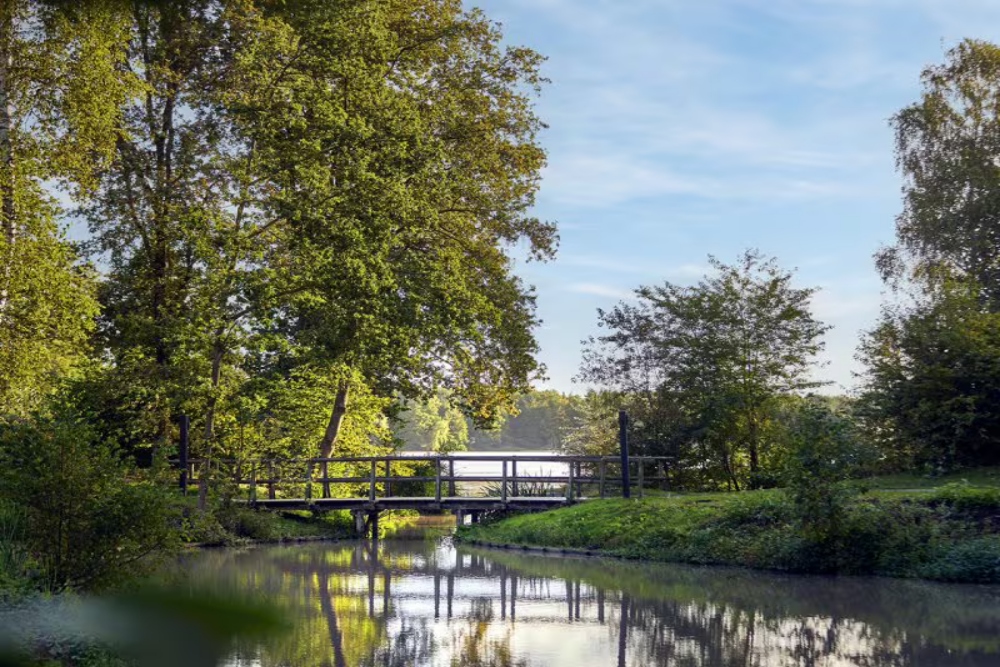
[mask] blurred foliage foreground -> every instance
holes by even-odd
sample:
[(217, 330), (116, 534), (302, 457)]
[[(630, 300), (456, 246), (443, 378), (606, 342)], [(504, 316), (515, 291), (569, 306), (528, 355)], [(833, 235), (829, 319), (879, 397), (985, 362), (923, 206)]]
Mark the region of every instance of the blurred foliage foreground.
[(234, 642), (242, 638), (258, 638), (274, 634), (286, 627), (278, 610), (236, 596), (204, 592), (192, 593), (176, 588), (158, 588), (103, 598), (66, 596), (29, 598), (0, 612), (0, 664), (4, 667), (18, 665), (140, 665), (144, 667), (215, 666), (231, 650)]

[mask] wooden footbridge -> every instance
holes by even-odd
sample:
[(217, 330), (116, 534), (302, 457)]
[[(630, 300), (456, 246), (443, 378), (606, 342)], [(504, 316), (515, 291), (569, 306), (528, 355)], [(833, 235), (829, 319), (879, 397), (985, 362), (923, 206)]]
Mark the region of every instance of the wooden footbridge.
[(359, 531), (377, 528), (378, 512), (394, 509), (414, 509), (422, 511), (452, 510), (462, 523), (467, 515), (474, 522), (486, 511), (548, 509), (600, 497), (641, 495), (649, 488), (668, 489), (669, 459), (661, 457), (620, 457), (544, 455), (471, 455), (454, 456), (438, 455), (402, 455), (314, 459), (192, 460), (182, 463), (181, 487), (197, 486), (203, 503), (211, 488), (222, 489), (241, 502), (257, 508), (329, 510), (351, 510), (355, 515)]

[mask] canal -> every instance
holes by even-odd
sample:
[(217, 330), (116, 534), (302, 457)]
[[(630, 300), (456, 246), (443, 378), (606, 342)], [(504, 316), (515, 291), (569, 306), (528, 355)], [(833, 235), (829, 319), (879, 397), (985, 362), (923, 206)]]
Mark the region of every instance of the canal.
[(607, 559), (568, 558), (463, 547), (443, 538), (309, 544), (200, 552), (189, 563), (195, 578), (227, 585), (283, 606), (293, 621), (289, 632), (265, 644), (236, 646), (228, 663), (232, 667), (355, 667), (368, 666), (573, 667), (670, 665), (680, 667), (781, 667), (785, 666), (932, 667), (1000, 665), (1000, 587), (964, 586), (887, 579), (806, 577), (727, 569), (645, 564)]

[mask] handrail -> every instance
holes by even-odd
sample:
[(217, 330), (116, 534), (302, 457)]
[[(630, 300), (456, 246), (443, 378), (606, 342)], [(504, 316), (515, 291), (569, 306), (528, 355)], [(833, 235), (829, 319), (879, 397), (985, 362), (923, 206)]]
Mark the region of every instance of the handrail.
[[(340, 463), (382, 461), (400, 461), (423, 462), (436, 460), (458, 462), (474, 461), (481, 462), (499, 462), (506, 460), (549, 462), (589, 462), (596, 463), (602, 461), (620, 462), (619, 455), (598, 456), (590, 455), (563, 455), (559, 454), (527, 455), (516, 454), (504, 455), (486, 455), (478, 454), (468, 455), (464, 454), (457, 456), (445, 454), (410, 455), (397, 455), (344, 457), (314, 458), (287, 458), (265, 457), (237, 459), (231, 458), (189, 459), (189, 464), (208, 460), (221, 463), (273, 462), (292, 463)], [(673, 461), (675, 457), (657, 456), (644, 456), (630, 455), (629, 461)]]
[[(278, 501), (280, 492), (282, 502), (298, 500), (307, 505), (316, 504), (315, 485), (319, 485), (321, 499), (331, 499), (333, 485), (354, 485), (350, 498), (364, 499), (373, 504), (380, 498), (427, 500), (429, 495), (415, 493), (392, 495), (392, 484), (434, 484), (433, 501), (440, 505), (443, 498), (458, 498), (456, 483), (499, 484), (497, 501), (505, 506), (512, 499), (520, 498), (525, 484), (561, 485), (566, 503), (586, 499), (585, 490), (597, 488), (599, 498), (606, 498), (608, 488), (623, 488), (629, 476), (611, 472), (617, 470), (624, 474), (619, 456), (563, 455), (556, 454), (534, 455), (505, 454), (491, 455), (391, 454), (393, 455), (323, 458), (189, 459), (185, 467), (189, 480), (199, 486), (199, 502), (203, 504), (213, 477), (226, 478), (240, 490), (246, 488), (250, 504), (260, 504), (259, 487), (265, 487), (267, 501)], [(669, 488), (669, 469), (672, 457), (632, 456), (628, 468), (636, 467), (639, 498), (647, 484), (657, 483)], [(555, 463), (567, 466), (565, 474), (518, 474), (517, 463)], [(432, 475), (419, 471), (413, 475), (390, 474), (393, 462), (424, 464), (433, 469)], [(455, 463), (498, 463), (497, 474), (484, 474), (482, 470), (456, 474)], [(343, 474), (342, 467), (356, 465), (356, 475)], [(645, 475), (645, 468), (652, 464), (657, 474)], [(333, 463), (342, 470), (329, 470)]]

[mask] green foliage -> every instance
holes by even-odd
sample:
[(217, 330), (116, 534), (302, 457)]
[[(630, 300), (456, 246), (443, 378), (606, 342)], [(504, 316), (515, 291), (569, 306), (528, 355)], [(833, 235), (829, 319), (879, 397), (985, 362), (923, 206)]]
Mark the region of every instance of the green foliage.
[(1000, 392), (1000, 313), (984, 311), (982, 304), (983, 291), (968, 283), (949, 280), (934, 292), (933, 298), (902, 312), (885, 311), (879, 324), (862, 342), (861, 355), (867, 366), (866, 384), (861, 399), (861, 412), (874, 436), (881, 439), (887, 458), (901, 468), (915, 466), (940, 471), (972, 466), (1000, 464), (1000, 413), (995, 408), (995, 398)]
[(444, 453), (466, 450), (469, 440), (469, 431), (466, 419), (460, 410), (453, 406), (444, 392), (440, 391), (425, 400), (404, 402), (405, 410), (399, 416), (393, 432), (394, 437), (402, 443), (404, 449), (417, 449), (431, 452)]
[(942, 486), (934, 491), (932, 498), (959, 511), (974, 515), (979, 514), (988, 514), (1000, 506), (1000, 488), (992, 487), (978, 487), (963, 483), (950, 483)]
[(636, 289), (638, 304), (622, 303), (609, 311), (599, 310), (599, 323), (611, 333), (588, 341), (579, 378), (621, 393), (633, 414), (633, 439), (640, 453), (673, 454), (681, 471), (695, 471), (712, 481), (736, 489), (757, 485), (774, 441), (774, 413), (781, 399), (817, 384), (806, 377), (813, 358), (823, 345), (821, 337), (828, 328), (814, 319), (809, 310), (814, 289), (793, 287), (793, 275), (756, 251), (746, 251), (733, 266), (709, 258), (714, 272), (692, 286), (666, 284)]
[(188, 584), (176, 588), (147, 586), (127, 593), (99, 598), (64, 595), (31, 600), (5, 611), (5, 622), (0, 639), (0, 664), (25, 666), (80, 665), (88, 667), (124, 667), (129, 664), (150, 667), (170, 667), (177, 665), (213, 667), (232, 651), (233, 643), (239, 640), (258, 640), (276, 635), (287, 627), (277, 608), (228, 591), (218, 592), (202, 586), (195, 590)]
[(853, 422), (832, 412), (820, 402), (810, 402), (801, 406), (788, 425), (788, 443), (790, 451), (785, 470), (788, 494), (795, 508), (802, 534), (822, 547), (840, 536), (849, 490), (842, 482), (850, 477), (857, 476), (867, 465), (866, 451)]
[(984, 41), (965, 39), (947, 53), (946, 63), (925, 68), (922, 77), (924, 88), (921, 98), (895, 115), (892, 122), (896, 133), (896, 159), (904, 180), (904, 206), (896, 225), (896, 244), (878, 253), (878, 265), (884, 277), (895, 285), (911, 279), (921, 289), (931, 288), (947, 274), (962, 275), (983, 290), (983, 302), (991, 312), (1000, 307), (1000, 275), (996, 268), (998, 222), (993, 212), (1000, 187), (1000, 176), (993, 161), (998, 149), (998, 120), (995, 110), (1000, 100), (1000, 47)]
[(968, 38), (949, 51), (945, 63), (928, 67), (923, 74), (924, 94), (894, 117), (897, 164), (904, 178), (904, 204), (896, 225), (896, 244), (879, 252), (876, 260), (883, 278), (898, 294), (893, 306), (885, 308), (879, 324), (863, 339), (860, 355), (868, 367), (863, 403), (870, 431), (882, 441), (888, 459), (900, 469), (915, 466), (939, 472), (964, 466), (995, 465), (1000, 461), (1000, 413), (996, 410), (1000, 361), (1000, 274), (997, 270), (997, 219), (993, 212), (1000, 189), (1000, 176), (994, 163), (1000, 126), (995, 112), (1000, 96), (1000, 47)]
[(0, 602), (6, 602), (8, 598), (15, 598), (30, 591), (29, 575), (31, 566), (30, 555), (25, 545), (26, 529), (25, 514), (20, 508), (6, 500), (0, 503)]
[(994, 584), (1000, 580), (1000, 536), (991, 535), (968, 540), (939, 551), (931, 561), (921, 567), (919, 571), (920, 575), (926, 578), (956, 582)]
[(95, 439), (84, 424), (69, 418), (61, 417), (0, 425), (0, 496), (24, 513), (25, 528), (24, 545), (38, 568), (39, 585), (48, 590), (99, 588), (127, 580), (130, 576), (145, 571), (177, 544), (180, 516), (173, 509), (164, 491), (155, 484), (137, 477), (110, 447)]
[[(119, 102), (119, 141), (96, 189), (83, 196), (94, 248), (109, 266), (102, 292), (101, 342), (113, 369), (108, 379), (139, 406), (141, 441), (164, 444), (170, 437), (172, 415), (190, 414), (199, 448), (231, 448), (248, 425), (272, 419), (271, 398), (306, 402), (279, 390), (286, 383), (310, 395), (313, 412), (326, 413), (324, 426), (295, 443), (299, 454), (349, 453), (357, 445), (341, 434), (345, 413), (365, 411), (357, 396), (428, 398), (444, 386), (476, 424), (490, 423), (536, 375), (533, 295), (512, 272), (509, 249), (522, 240), (537, 259), (553, 256), (555, 227), (529, 215), (545, 156), (535, 138), (541, 125), (532, 108), (541, 57), (527, 49), (501, 47), (501, 33), (480, 13), (449, 0), (394, 0), (388, 4), (305, 2), (286, 4), (201, 0), (187, 4), (142, 3), (126, 6), (127, 70), (138, 78), (137, 93)], [(366, 436), (378, 436), (379, 420), (371, 420)]]

